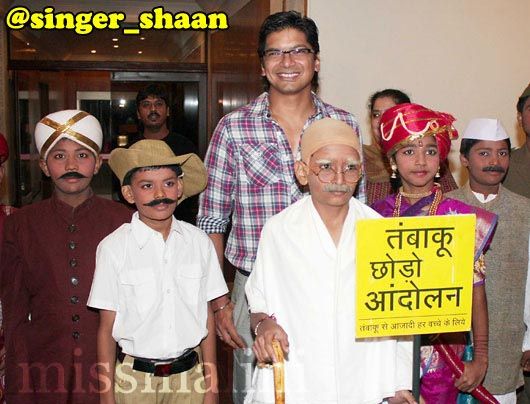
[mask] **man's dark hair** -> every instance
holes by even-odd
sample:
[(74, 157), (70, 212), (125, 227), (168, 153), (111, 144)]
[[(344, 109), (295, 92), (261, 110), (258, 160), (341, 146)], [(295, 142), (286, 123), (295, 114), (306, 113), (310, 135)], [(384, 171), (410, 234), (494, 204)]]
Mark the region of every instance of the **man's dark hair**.
[[(267, 17), (262, 24), (259, 32), (258, 43), (258, 48), (257, 52), (259, 56), (262, 66), (264, 62), (263, 59), (267, 37), (272, 33), (291, 28), (296, 29), (304, 33), (309, 44), (314, 52), (316, 58), (320, 51), (318, 35), (318, 29), (314, 21), (310, 18), (303, 16), (298, 12), (294, 11), (287, 11), (273, 14)], [(315, 72), (311, 83), (313, 91), (318, 90), (318, 72)], [(264, 87), (266, 92), (271, 87), (266, 77), (262, 77)]]
[(524, 97), (520, 97), (518, 100), (516, 107), (518, 112), (522, 114), (523, 108), (526, 102), (530, 97), (530, 96), (526, 96)]
[(408, 95), (400, 90), (394, 89), (386, 89), (376, 92), (370, 97), (368, 105), (370, 112), (373, 112), (373, 109), (376, 99), (387, 97), (392, 99), (396, 105), (406, 103), (410, 103), (411, 101)]
[(169, 104), (169, 100), (168, 93), (165, 86), (161, 84), (156, 83), (150, 84), (143, 88), (139, 91), (136, 97), (136, 101), (137, 109), (139, 108), (140, 102), (151, 96), (159, 98), (165, 101), (167, 107)]
[[(467, 158), (468, 159), (471, 148), (476, 144), (482, 140), (476, 139), (471, 139), (465, 138), (467, 139), (462, 139), (460, 147), (460, 154)], [(510, 154), (511, 152), (511, 142), (509, 138), (505, 139), (504, 139), (507, 145), (507, 147)]]
[(175, 172), (176, 176), (179, 177), (183, 174), (182, 169), (179, 164), (175, 164), (171, 165), (151, 166), (142, 167), (138, 167), (134, 168), (127, 172), (124, 177), (122, 186), (131, 185), (133, 177), (135, 173), (140, 172), (154, 170), (158, 170), (162, 168), (168, 168)]

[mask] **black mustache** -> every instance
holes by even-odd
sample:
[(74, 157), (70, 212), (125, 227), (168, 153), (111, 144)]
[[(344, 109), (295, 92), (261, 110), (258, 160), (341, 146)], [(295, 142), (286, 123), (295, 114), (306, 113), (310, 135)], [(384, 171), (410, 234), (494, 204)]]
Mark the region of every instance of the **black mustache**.
[(68, 172), (59, 177), (61, 179), (76, 178), (80, 179), (87, 178), (87, 177), (83, 175), (78, 172)]
[(161, 204), (173, 204), (177, 202), (178, 201), (168, 198), (163, 198), (159, 199), (156, 199), (148, 203), (144, 204), (144, 206), (147, 206), (152, 207)]
[(482, 171), (487, 172), (494, 172), (505, 173), (506, 170), (503, 167), (499, 166), (487, 166), (482, 169)]

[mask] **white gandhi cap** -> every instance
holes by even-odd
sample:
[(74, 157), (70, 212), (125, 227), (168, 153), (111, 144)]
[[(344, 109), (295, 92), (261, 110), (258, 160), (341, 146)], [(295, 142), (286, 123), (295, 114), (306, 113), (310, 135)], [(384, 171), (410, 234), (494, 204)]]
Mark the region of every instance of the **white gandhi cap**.
[(492, 141), (498, 141), (508, 139), (509, 137), (501, 123), (499, 119), (481, 118), (477, 118), (470, 121), (461, 139), (489, 140)]

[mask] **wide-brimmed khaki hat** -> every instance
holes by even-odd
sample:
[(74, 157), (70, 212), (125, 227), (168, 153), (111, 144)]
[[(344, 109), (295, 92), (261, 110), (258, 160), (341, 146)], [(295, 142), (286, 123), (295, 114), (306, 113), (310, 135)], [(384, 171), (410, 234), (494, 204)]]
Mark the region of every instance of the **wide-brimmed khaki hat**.
[(111, 152), (109, 160), (109, 165), (122, 184), (127, 173), (136, 168), (151, 167), (174, 165), (180, 165), (183, 172), (183, 196), (179, 199), (179, 203), (186, 198), (197, 194), (201, 192), (205, 189), (207, 182), (207, 175), (205, 167), (201, 160), (197, 155), (192, 153), (178, 156), (175, 155), (171, 149), (164, 141), (160, 140), (145, 139), (137, 142), (128, 148), (116, 148)]

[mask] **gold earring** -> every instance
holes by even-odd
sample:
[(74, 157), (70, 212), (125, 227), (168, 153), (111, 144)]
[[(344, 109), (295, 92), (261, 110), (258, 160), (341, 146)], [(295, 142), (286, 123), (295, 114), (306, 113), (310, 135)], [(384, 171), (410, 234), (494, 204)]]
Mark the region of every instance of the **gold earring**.
[(395, 179), (397, 178), (397, 165), (393, 164), (391, 166), (392, 173), (390, 177), (390, 178)]
[(436, 173), (434, 178), (437, 179), (439, 179), (441, 177), (440, 172), (440, 167), (438, 167), (438, 169)]

